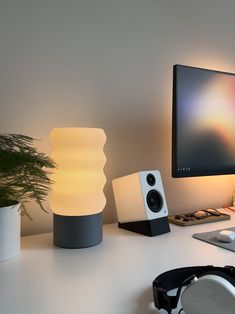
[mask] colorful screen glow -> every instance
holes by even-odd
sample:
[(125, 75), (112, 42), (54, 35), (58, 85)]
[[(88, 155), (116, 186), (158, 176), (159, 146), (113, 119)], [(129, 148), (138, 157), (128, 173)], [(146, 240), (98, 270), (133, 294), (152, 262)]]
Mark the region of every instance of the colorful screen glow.
[(235, 75), (233, 74), (203, 69), (179, 65), (174, 65), (173, 99), (173, 177), (181, 177), (235, 173)]

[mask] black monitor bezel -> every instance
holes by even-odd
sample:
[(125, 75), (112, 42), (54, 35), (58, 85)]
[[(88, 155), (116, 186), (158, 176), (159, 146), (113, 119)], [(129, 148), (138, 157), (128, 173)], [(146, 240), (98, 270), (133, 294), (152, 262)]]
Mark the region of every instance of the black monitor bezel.
[(210, 170), (197, 171), (193, 171), (185, 172), (177, 170), (177, 163), (178, 165), (177, 156), (178, 156), (177, 149), (177, 71), (179, 67), (182, 67), (211, 72), (233, 76), (235, 76), (235, 73), (226, 72), (197, 67), (185, 65), (178, 64), (174, 64), (176, 65), (173, 65), (173, 80), (172, 103), (172, 177), (175, 178), (194, 177), (203, 176), (224, 175), (231, 174), (235, 174), (235, 164), (233, 169)]

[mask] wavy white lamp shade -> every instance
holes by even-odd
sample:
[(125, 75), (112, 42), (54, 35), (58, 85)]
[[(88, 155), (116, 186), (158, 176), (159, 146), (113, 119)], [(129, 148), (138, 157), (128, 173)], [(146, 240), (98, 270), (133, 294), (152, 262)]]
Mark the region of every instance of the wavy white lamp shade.
[(103, 190), (106, 180), (103, 170), (106, 160), (103, 149), (106, 139), (105, 133), (102, 129), (94, 128), (56, 128), (51, 131), (50, 138), (52, 146), (52, 151), (51, 156), (57, 164), (57, 168), (52, 176), (53, 184), (50, 202), (51, 208), (54, 214), (54, 241), (55, 245), (68, 248), (79, 248), (92, 246), (102, 242), (102, 211), (105, 205), (106, 201)]
[(106, 137), (105, 133), (102, 129), (92, 128), (56, 128), (51, 131), (50, 137), (52, 148), (51, 156), (57, 164), (58, 167), (52, 176), (54, 183), (50, 202), (53, 213), (70, 216), (85, 215), (93, 214), (101, 212), (105, 205), (106, 201), (103, 190), (106, 180), (103, 170), (106, 160), (103, 150), (104, 145), (106, 141)]

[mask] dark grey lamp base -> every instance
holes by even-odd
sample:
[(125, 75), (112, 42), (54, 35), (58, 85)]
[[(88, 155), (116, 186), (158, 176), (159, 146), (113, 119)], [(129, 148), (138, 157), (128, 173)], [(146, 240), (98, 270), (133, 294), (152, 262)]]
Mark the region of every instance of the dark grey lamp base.
[(97, 214), (82, 216), (68, 216), (53, 214), (53, 227), (54, 245), (65, 248), (84, 248), (97, 245), (102, 241), (103, 235), (102, 224), (103, 220), (103, 216), (102, 212)]

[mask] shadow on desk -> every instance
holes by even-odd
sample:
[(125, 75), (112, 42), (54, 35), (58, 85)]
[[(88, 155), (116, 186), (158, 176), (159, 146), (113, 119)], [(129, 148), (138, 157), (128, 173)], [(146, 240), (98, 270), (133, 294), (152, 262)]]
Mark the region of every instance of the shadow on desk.
[(53, 238), (53, 234), (52, 233), (48, 233), (44, 234), (41, 234), (39, 238), (38, 235), (27, 236), (23, 237), (25, 241), (21, 241), (21, 248), (26, 250), (45, 249), (50, 248), (51, 250), (52, 246), (54, 249)]
[(153, 314), (161, 313), (154, 307), (153, 300), (153, 295), (152, 288), (150, 287), (144, 291), (143, 292), (139, 297), (137, 301), (137, 306), (135, 314)]

